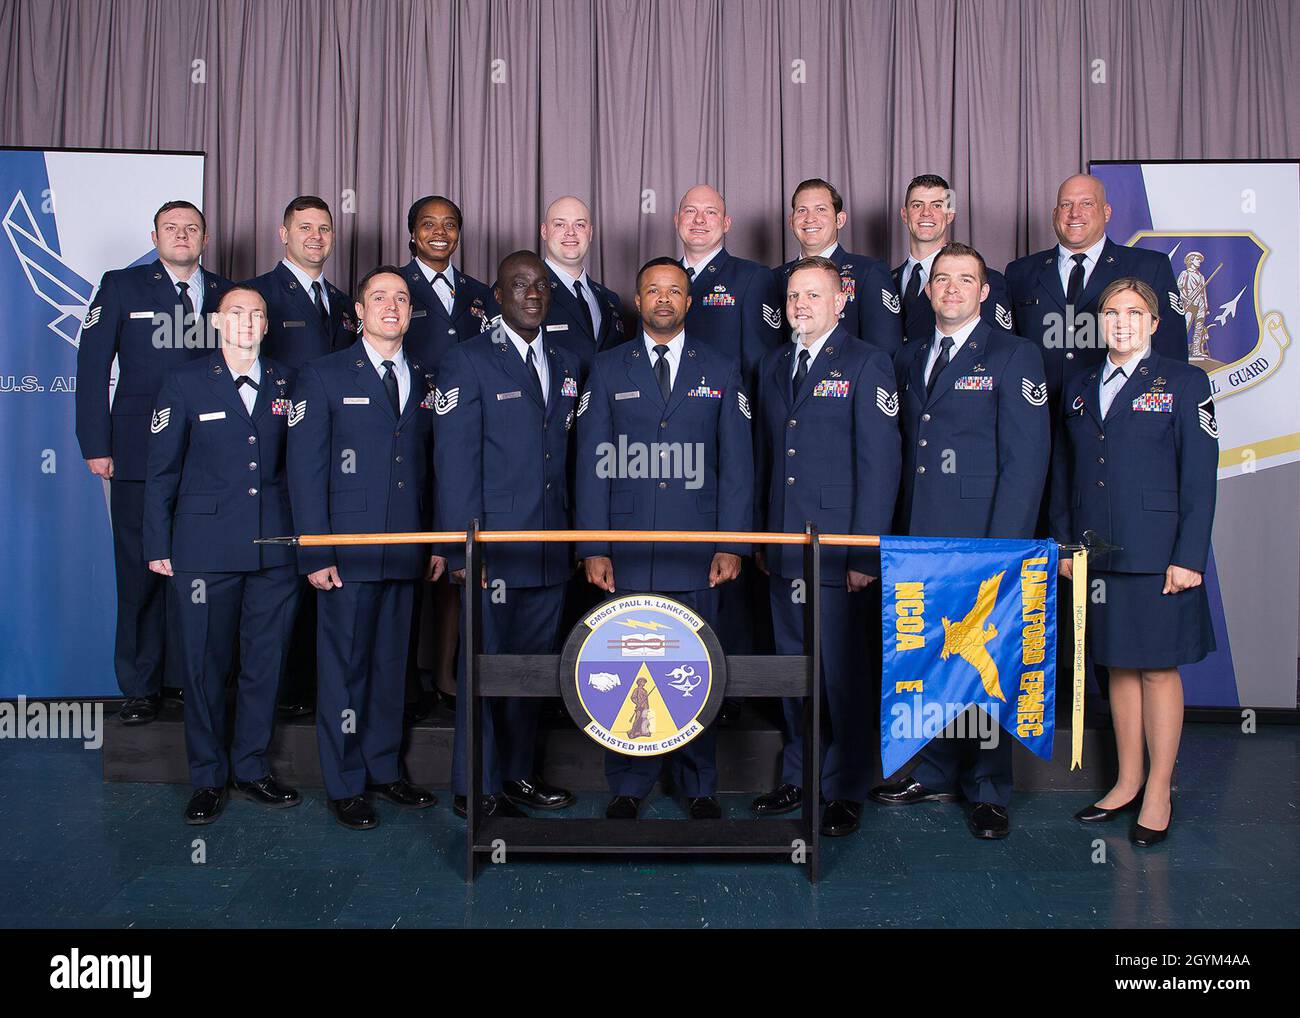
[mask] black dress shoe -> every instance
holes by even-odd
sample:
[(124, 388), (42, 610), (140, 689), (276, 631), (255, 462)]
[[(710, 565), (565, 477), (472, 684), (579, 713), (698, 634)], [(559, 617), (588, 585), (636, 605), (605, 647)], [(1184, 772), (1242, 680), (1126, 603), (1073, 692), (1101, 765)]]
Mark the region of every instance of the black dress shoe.
[(913, 778), (909, 776), (870, 789), (869, 795), (872, 800), (885, 805), (905, 805), (923, 802), (956, 802), (960, 799), (956, 794), (936, 791), (923, 786)]
[(158, 716), (160, 697), (127, 697), (118, 714), (118, 718), (122, 723), (128, 725), (149, 723)]
[(571, 792), (554, 786), (550, 786), (538, 780), (503, 781), (503, 795), (517, 805), (543, 810), (557, 810), (566, 808), (574, 804), (575, 798)]
[(798, 786), (786, 782), (772, 791), (756, 797), (751, 804), (752, 811), (759, 816), (773, 816), (785, 814), (797, 809), (802, 805), (802, 789)]
[(720, 806), (716, 798), (712, 796), (691, 797), (688, 801), (688, 814), (691, 820), (712, 820), (721, 819), (722, 813)]
[(1005, 807), (988, 803), (976, 803), (968, 819), (968, 825), (974, 837), (982, 839), (1004, 839), (1010, 832), (1009, 813)]
[(161, 698), (178, 703), (184, 703), (184, 690), (180, 687), (175, 687), (161, 686)]
[(235, 780), (234, 788), (246, 798), (260, 805), (278, 809), (293, 807), (300, 803), (300, 795), (296, 790), (280, 785), (269, 775), (257, 781), (246, 782)]
[(609, 803), (605, 813), (606, 819), (617, 820), (633, 820), (637, 819), (641, 799), (636, 797), (619, 795), (612, 798)]
[(1135, 823), (1130, 834), (1131, 843), (1138, 847), (1152, 847), (1164, 841), (1167, 836), (1172, 825), (1172, 802), (1171, 800), (1169, 820), (1165, 828), (1157, 831), (1143, 826), (1139, 823)]
[[(481, 816), (490, 817), (502, 817), (520, 819), (524, 819), (529, 816), (503, 795), (486, 795), (481, 798), (479, 812)], [(453, 797), (453, 812), (462, 819), (467, 819), (467, 796), (458, 795)]]
[(295, 699), (278, 702), (275, 710), (279, 717), (284, 718), (302, 717), (313, 713), (314, 708), (311, 704)]
[(349, 798), (329, 801), (329, 807), (341, 825), (353, 830), (366, 830), (378, 825), (379, 819), (373, 808), (363, 795)]
[(368, 790), (399, 806), (410, 808), (426, 808), (435, 805), (437, 800), (434, 795), (403, 778), (387, 784), (367, 785)]
[(829, 800), (826, 805), (821, 824), (821, 834), (830, 837), (844, 836), (855, 832), (859, 826), (862, 804), (851, 800)]
[(1083, 823), (1096, 823), (1109, 822), (1122, 813), (1132, 810), (1140, 804), (1143, 798), (1145, 790), (1143, 786), (1132, 800), (1122, 806), (1111, 808), (1104, 808), (1093, 804), (1082, 809), (1075, 814), (1074, 818)]
[(184, 823), (191, 825), (202, 825), (212, 823), (220, 813), (225, 803), (226, 793), (224, 788), (210, 787), (202, 787), (194, 791), (187, 806), (184, 816)]

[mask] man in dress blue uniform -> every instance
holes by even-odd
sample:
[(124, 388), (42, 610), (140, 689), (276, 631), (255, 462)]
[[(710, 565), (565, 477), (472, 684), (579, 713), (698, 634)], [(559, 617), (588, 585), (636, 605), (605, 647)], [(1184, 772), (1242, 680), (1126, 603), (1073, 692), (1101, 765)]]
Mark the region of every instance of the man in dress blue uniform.
[[(1025, 539), (1033, 535), (1050, 452), (1050, 425), (1041, 355), (1035, 345), (986, 325), (980, 318), (980, 304), (989, 295), (983, 260), (977, 251), (962, 244), (949, 244), (935, 258), (927, 286), (937, 321), (932, 343), (909, 343), (897, 356), (903, 435), (903, 479), (898, 531), (913, 536)], [(1010, 831), (1009, 805), (1012, 789), (1012, 741), (995, 725), (996, 744), (986, 748), (973, 739), (955, 739), (942, 734), (921, 751), (911, 774), (873, 789), (870, 797), (886, 805), (956, 800), (959, 788), (974, 807), (967, 821), (976, 838), (1002, 838)]]
[[(268, 312), (268, 333), (263, 345), (266, 354), (296, 372), (304, 363), (354, 343), (355, 331), (351, 299), (324, 277), (324, 268), (336, 240), (329, 204), (317, 196), (305, 195), (294, 198), (286, 207), (279, 233), (285, 256), (274, 269), (248, 282), (264, 296)], [(279, 705), (286, 716), (309, 714), (316, 683), (316, 593), (304, 583)]]
[[(893, 285), (901, 296), (904, 342), (920, 340), (928, 343), (934, 334), (935, 318), (931, 302), (924, 290), (935, 256), (949, 241), (950, 228), (956, 216), (954, 195), (946, 179), (936, 174), (922, 174), (912, 179), (908, 186), (900, 216), (909, 234), (909, 257), (892, 272)], [(981, 318), (992, 328), (1012, 333), (1013, 321), (1005, 277), (995, 270), (987, 269), (989, 296), (981, 305)]]
[[(636, 305), (643, 333), (631, 342), (596, 355), (578, 410), (578, 451), (575, 516), (578, 529), (748, 531), (752, 521), (753, 485), (751, 414), (737, 359), (696, 338), (685, 324), (691, 302), (688, 280), (679, 262), (659, 257), (645, 264), (637, 275)], [(719, 587), (737, 577), (746, 545), (586, 542), (578, 547), (588, 580), (602, 591), (653, 591), (673, 595), (716, 627)], [(716, 798), (715, 739), (712, 727), (667, 756), (677, 790), (687, 797), (690, 817), (714, 820), (722, 815)], [(612, 819), (634, 819), (659, 774), (662, 758), (638, 759), (606, 751), (606, 774), (613, 796), (605, 814)], [(684, 478), (647, 477), (635, 469), (598, 470), (598, 461), (620, 446), (650, 451), (696, 450), (697, 474)]]
[(799, 183), (792, 196), (789, 223), (800, 248), (800, 258), (786, 263), (774, 272), (777, 291), (772, 302), (778, 309), (784, 308), (787, 297), (787, 278), (794, 265), (816, 255), (827, 258), (837, 266), (846, 299), (840, 322), (848, 332), (892, 356), (902, 342), (899, 299), (886, 264), (878, 259), (845, 251), (839, 242), (839, 235), (848, 218), (841, 195), (832, 184), (820, 178), (812, 178)]
[[(295, 530), (301, 534), (427, 531), (432, 513), (429, 494), (434, 388), (432, 373), (401, 349), (410, 314), (409, 292), (400, 269), (382, 265), (361, 279), (355, 311), (363, 330), (354, 345), (306, 364), (298, 374), (289, 421), (288, 470)], [(303, 547), (298, 550), (299, 569), (319, 593), (317, 733), (325, 789), (338, 822), (354, 830), (374, 827), (379, 820), (364, 794), (369, 789), (400, 806), (428, 807), (435, 797), (402, 778), (400, 761), (405, 677), (415, 587), (420, 578), (435, 580), (446, 562), (423, 545)]]
[(547, 209), (540, 231), (552, 292), (552, 298), (544, 326), (548, 339), (578, 355), (584, 380), (596, 352), (624, 342), (627, 338), (621, 302), (617, 293), (591, 278), (586, 269), (586, 258), (595, 232), (591, 212), (585, 203), (571, 195), (554, 200)]
[[(236, 791), (255, 802), (275, 809), (298, 805), (299, 793), (274, 781), (266, 757), (275, 717), (275, 703), (299, 594), (292, 548), (255, 545), (255, 539), (293, 533), (284, 465), (292, 373), (259, 353), (266, 326), (266, 304), (256, 290), (238, 285), (225, 292), (213, 321), (222, 348), (173, 370), (164, 383), (152, 418), (144, 512), (144, 554), (153, 572), (172, 578), (186, 685), (184, 702), (186, 747), (193, 793), (184, 815), (186, 824), (210, 824), (222, 810), (232, 769)], [(237, 645), (241, 651), (233, 741), (227, 739), (226, 687)]]
[[(796, 263), (788, 273), (786, 314), (793, 326), (796, 341), (767, 355), (761, 366), (757, 402), (755, 529), (802, 533), (808, 520), (827, 533), (884, 534), (890, 531), (901, 467), (897, 387), (890, 357), (849, 333), (842, 315), (847, 296), (841, 285), (841, 265), (817, 255)], [(879, 573), (879, 555), (868, 549), (827, 548), (823, 551), (821, 605), (823, 685), (830, 733), (824, 747), (821, 786), (826, 802), (821, 831), (831, 837), (856, 831), (871, 779), (873, 718), (866, 588)], [(804, 598), (795, 596), (804, 578), (802, 547), (775, 545), (755, 557), (772, 578), (770, 598), (777, 654), (804, 654)], [(781, 785), (753, 801), (758, 815), (778, 815), (800, 808), (803, 782), (803, 699), (784, 700), (785, 738)]]
[(411, 326), (404, 341), (405, 350), (435, 371), (443, 356), (453, 345), (484, 333), (499, 310), (490, 287), (455, 267), (453, 260), (459, 246), (463, 220), (461, 208), (445, 196), (435, 195), (417, 199), (408, 212), (409, 247), (414, 258), (401, 269), (411, 291), (412, 311)]
[(740, 363), (745, 384), (751, 384), (759, 362), (769, 350), (780, 346), (783, 340), (781, 308), (773, 305), (774, 279), (772, 271), (759, 263), (730, 255), (723, 243), (731, 224), (723, 197), (709, 185), (698, 185), (689, 189), (681, 199), (674, 221), (684, 252), (681, 263), (690, 281), (690, 301), (686, 324), (693, 337)]
[[(77, 355), (76, 432), (81, 451), (92, 473), (108, 482), (118, 599), (114, 659), (117, 682), (126, 699), (119, 715), (124, 723), (146, 723), (156, 718), (165, 672), (174, 688), (182, 681), (178, 660), (167, 664), (166, 581), (148, 569), (142, 539), (147, 454), (152, 410), (164, 378), (172, 369), (211, 351), (203, 316), (214, 310), (230, 282), (198, 265), (209, 238), (203, 213), (188, 201), (170, 201), (156, 213), (151, 238), (159, 257), (150, 264), (106, 272), (84, 321)], [(109, 382), (114, 357), (118, 363), (117, 385), (110, 409)]]
[[(474, 519), (486, 530), (560, 530), (571, 528), (568, 481), (569, 439), (577, 405), (579, 358), (550, 340), (541, 329), (553, 293), (545, 264), (534, 253), (520, 250), (501, 262), (493, 294), (502, 311), (497, 327), (450, 350), (439, 369), (435, 411), (434, 461), (440, 525), (455, 530), (468, 529)], [(572, 549), (560, 543), (492, 545), (486, 555), (480, 583), (465, 583), (464, 549), (451, 549), (447, 561), (466, 596), (480, 596), (483, 654), (554, 654), (566, 584), (573, 573)], [(521, 816), (520, 805), (546, 810), (563, 809), (575, 801), (569, 791), (549, 786), (535, 776), (536, 735), (540, 704), (536, 698), (499, 698), (485, 701), (479, 742), (483, 759), (485, 815)], [(465, 816), (470, 763), (465, 742), (470, 715), (468, 697), (459, 689), (452, 783), (455, 813)]]
[(1112, 213), (1101, 180), (1087, 174), (1071, 175), (1058, 190), (1052, 221), (1059, 243), (1052, 248), (1014, 260), (1005, 270), (1017, 333), (1041, 347), (1054, 420), (1058, 420), (1061, 390), (1072, 377), (1097, 369), (1106, 354), (1097, 319), (1097, 299), (1107, 284), (1120, 277), (1136, 277), (1148, 283), (1159, 297), (1161, 328), (1154, 337), (1155, 352), (1180, 360), (1187, 361), (1186, 325), (1176, 280), (1167, 257), (1159, 252), (1114, 243), (1104, 232)]

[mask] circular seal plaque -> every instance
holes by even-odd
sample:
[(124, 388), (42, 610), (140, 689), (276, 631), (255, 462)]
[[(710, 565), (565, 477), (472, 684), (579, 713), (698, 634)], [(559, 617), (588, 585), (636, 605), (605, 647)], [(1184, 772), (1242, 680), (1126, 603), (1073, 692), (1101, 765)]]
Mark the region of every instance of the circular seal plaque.
[(585, 733), (606, 748), (633, 757), (661, 755), (679, 748), (701, 734), (714, 719), (724, 698), (726, 660), (715, 635), (701, 616), (679, 601), (657, 594), (637, 594), (609, 600), (577, 624), (567, 638), (561, 657), (561, 690), (568, 711)]

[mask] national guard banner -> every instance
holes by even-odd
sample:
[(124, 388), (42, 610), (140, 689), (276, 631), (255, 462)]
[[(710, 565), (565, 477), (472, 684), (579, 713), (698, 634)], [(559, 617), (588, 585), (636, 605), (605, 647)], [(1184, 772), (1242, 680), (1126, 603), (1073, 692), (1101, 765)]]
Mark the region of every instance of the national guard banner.
[[(880, 725), (883, 772), (890, 776), (946, 728), (990, 742), (1002, 737), (998, 725), (1042, 758), (1051, 759), (1055, 718), (1058, 546), (1051, 540), (1030, 541), (885, 537), (881, 538), (883, 669)], [(965, 710), (973, 704), (984, 712)]]
[(1293, 347), (1300, 311), (1300, 161), (1223, 161), (1093, 162), (1090, 169), (1105, 185), (1110, 214), (1107, 230), (1113, 241), (1159, 252), (1168, 257), (1177, 292), (1169, 295), (1171, 305), (1185, 317), (1189, 362), (1208, 373), (1215, 413), (1208, 423), (1218, 434), (1220, 454), (1212, 553), (1205, 575), (1217, 649), (1202, 661), (1180, 668), (1188, 707), (1297, 707), (1297, 658), (1300, 629), (1300, 403), (1300, 355)]
[(81, 327), (103, 272), (155, 259), (150, 237), (153, 215), (166, 200), (185, 199), (202, 206), (203, 160), (202, 155), (18, 149), (0, 149), (0, 299), (7, 315), (0, 337), (0, 500), (0, 584), (6, 592), (5, 609), (0, 615), (0, 699), (21, 696), (48, 698), (120, 695), (113, 665), (116, 598), (113, 548), (106, 483), (91, 474), (81, 456), (74, 430), (77, 353)]

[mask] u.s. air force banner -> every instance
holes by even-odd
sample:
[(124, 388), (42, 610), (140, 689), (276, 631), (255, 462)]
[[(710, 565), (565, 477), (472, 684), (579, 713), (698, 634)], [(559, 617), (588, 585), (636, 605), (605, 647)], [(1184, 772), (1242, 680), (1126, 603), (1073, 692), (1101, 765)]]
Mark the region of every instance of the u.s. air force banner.
[(1188, 360), (1207, 373), (1213, 395), (1220, 450), (1218, 496), (1211, 557), (1205, 575), (1217, 649), (1201, 662), (1180, 668), (1188, 706), (1297, 707), (1296, 664), (1300, 625), (1300, 434), (1300, 356), (1294, 344), (1300, 313), (1300, 161), (1095, 162), (1090, 169), (1105, 185), (1110, 214), (1107, 231), (1115, 241), (1160, 252), (1169, 259), (1175, 285), (1168, 302), (1183, 316), (1188, 338)]
[(203, 156), (183, 154), (0, 149), (0, 303), (6, 314), (0, 336), (0, 528), (0, 585), (8, 594), (0, 620), (0, 698), (118, 695), (113, 663), (116, 593), (107, 485), (88, 471), (73, 431), (78, 345), (96, 287), (105, 272), (156, 258), (150, 238), (154, 213), (166, 200), (183, 199), (202, 205)]
[[(999, 736), (992, 725), (999, 725), (1044, 759), (1051, 759), (1055, 717), (1057, 546), (1053, 541), (1028, 541), (881, 537), (883, 669), (881, 715), (881, 748), (884, 774), (892, 774), (950, 725), (988, 740)], [(985, 717), (963, 711), (971, 704), (980, 707)]]
[(576, 625), (568, 638), (561, 656), (562, 696), (572, 717), (588, 736), (610, 750), (629, 756), (657, 756), (679, 748), (703, 733), (720, 709), (725, 687), (725, 658), (716, 637), (703, 618), (678, 600), (655, 594), (638, 594), (607, 601)]

